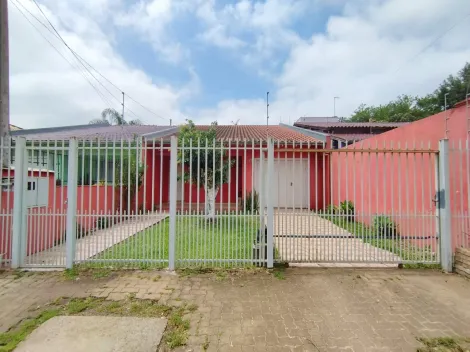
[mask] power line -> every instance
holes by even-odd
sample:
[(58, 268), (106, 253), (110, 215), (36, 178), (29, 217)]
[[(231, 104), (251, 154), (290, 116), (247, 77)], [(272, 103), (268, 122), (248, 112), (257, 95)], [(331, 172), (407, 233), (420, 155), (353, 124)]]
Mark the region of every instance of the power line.
[[(98, 82), (107, 90), (110, 95), (112, 95), (120, 104), (120, 100), (113, 95), (91, 72), (84, 64), (85, 63), (99, 75), (109, 83), (115, 88), (121, 92), (124, 91), (116, 85), (84, 59), (69, 46), (42, 10), (36, 0), (32, 0), (43, 16), (55, 32), (57, 36), (72, 53), (77, 59)], [(125, 94), (127, 97), (136, 103), (149, 112), (162, 119), (172, 120), (161, 116), (148, 108), (127, 94)]]
[(78, 57), (74, 50), (71, 49), (67, 43), (56, 29), (54, 25), (52, 24), (39, 5), (36, 1), (37, 0), (32, 0), (43, 16), (49, 24), (56, 34), (56, 35), (69, 50), (74, 56), (77, 60), (102, 87), (120, 104), (120, 100), (112, 93), (110, 92), (106, 86), (102, 84), (102, 82), (98, 80), (95, 76), (83, 63)]
[(462, 18), (457, 21), (450, 27), (445, 31), (440, 34), (421, 50), (416, 54), (408, 60), (401, 65), (394, 73), (395, 74), (410, 62), (414, 60), (443, 37), (463, 21), (470, 16), (470, 12)]
[(64, 60), (68, 62), (71, 67), (79, 71), (80, 73), (90, 85), (97, 93), (106, 105), (107, 106), (111, 107), (111, 105), (109, 101), (94, 84), (93, 84), (79, 67), (75, 65), (67, 59), (63, 53), (58, 50), (54, 44), (35, 26), (21, 9), (20, 9), (15, 1), (12, 1), (12, 3), (15, 7), (20, 13), (30, 24), (48, 43)]

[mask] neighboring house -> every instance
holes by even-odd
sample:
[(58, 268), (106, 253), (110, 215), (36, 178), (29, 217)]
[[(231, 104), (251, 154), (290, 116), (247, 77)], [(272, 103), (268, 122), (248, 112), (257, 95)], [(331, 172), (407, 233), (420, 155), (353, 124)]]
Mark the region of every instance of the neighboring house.
[[(358, 143), (350, 145), (347, 149), (385, 149), (391, 148), (403, 151), (414, 150), (418, 152), (392, 157), (389, 152), (385, 158), (384, 153), (362, 157), (356, 153), (335, 153), (331, 159), (332, 183), (343, 185), (334, 196), (334, 204), (347, 200), (352, 200), (351, 190), (359, 190), (354, 204), (357, 213), (375, 212), (390, 215), (407, 213), (408, 218), (397, 215), (395, 220), (403, 232), (409, 231), (411, 235), (424, 233), (434, 235), (437, 230), (435, 223), (437, 193), (436, 176), (438, 159), (435, 154), (439, 147), (439, 140), (449, 139), (449, 156), (450, 170), (449, 175), (453, 241), (454, 247), (463, 243), (470, 245), (470, 196), (469, 192), (470, 174), (470, 99), (457, 104), (451, 109), (402, 126), (375, 136), (371, 136)], [(345, 172), (345, 165), (350, 165), (348, 173)], [(401, 183), (402, 192), (398, 191)]]
[[(163, 131), (176, 131), (176, 127), (144, 125), (113, 126), (106, 124), (88, 124), (86, 125), (67, 126), (35, 129), (27, 129), (12, 131), (12, 137), (23, 137), (27, 139), (28, 161), (28, 166), (51, 170), (56, 173), (56, 180), (62, 185), (67, 185), (68, 169), (68, 140), (75, 137), (81, 142), (86, 142), (79, 148), (78, 185), (91, 185), (113, 181), (112, 148), (113, 143), (120, 145), (121, 140), (132, 142), (147, 134), (157, 135)], [(105, 161), (103, 153), (105, 143), (109, 148), (109, 158)], [(115, 158), (120, 158), (121, 148), (117, 148), (115, 152)], [(101, 155), (98, 155), (96, 145), (100, 144)], [(13, 151), (12, 158), (13, 164), (15, 156)]]
[[(130, 126), (82, 125), (15, 131), (12, 136), (27, 138), (28, 166), (32, 168), (40, 168), (55, 173), (56, 186), (67, 186), (68, 140), (74, 137), (83, 142), (79, 148), (78, 177), (78, 185), (83, 187), (110, 185), (114, 180), (114, 164), (126, 150), (119, 145), (121, 140), (147, 143), (141, 149), (147, 153), (141, 160), (145, 165), (145, 182), (137, 196), (139, 205), (145, 200), (145, 209), (154, 210), (157, 204), (162, 208), (168, 208), (169, 190), (170, 154), (169, 150), (170, 136), (177, 135), (178, 127), (158, 126)], [(281, 207), (323, 208), (322, 177), (316, 177), (315, 172), (322, 173), (328, 166), (327, 157), (322, 154), (314, 158), (305, 150), (322, 147), (324, 141), (313, 137), (309, 131), (283, 126), (232, 125), (228, 126), (218, 125), (216, 129), (216, 138), (234, 146), (238, 143), (238, 149), (234, 148), (230, 156), (235, 160), (231, 172), (231, 180), (239, 181), (223, 185), (216, 199), (216, 203), (236, 204), (249, 192), (260, 191), (259, 172), (266, 169), (265, 165), (260, 166), (260, 145), (266, 147), (267, 138), (275, 140), (275, 158), (280, 160), (274, 166), (274, 189), (278, 189), (278, 182), (287, 184), (292, 188), (274, 192), (274, 206)], [(177, 200), (186, 203), (205, 203), (203, 190), (197, 190), (194, 185), (179, 181)], [(295, 193), (295, 204), (286, 196)], [(207, 129), (211, 126), (197, 126), (201, 129)], [(90, 210), (100, 211), (94, 205)], [(289, 147), (291, 151), (281, 151)], [(12, 152), (12, 162), (16, 158)], [(279, 179), (290, 179), (285, 182)], [(296, 160), (290, 163), (286, 160)], [(309, 188), (310, 193), (304, 191)], [(246, 145), (246, 150), (241, 147)]]
[[(409, 123), (396, 123), (374, 122), (346, 122), (340, 121), (336, 118), (331, 118), (331, 121), (315, 121), (311, 118), (300, 118), (296, 123), (295, 121), (294, 126), (327, 135), (331, 138), (331, 145), (328, 146), (334, 149), (343, 147), (370, 137), (374, 135), (380, 134), (408, 124)], [(339, 121), (334, 121), (336, 119)]]

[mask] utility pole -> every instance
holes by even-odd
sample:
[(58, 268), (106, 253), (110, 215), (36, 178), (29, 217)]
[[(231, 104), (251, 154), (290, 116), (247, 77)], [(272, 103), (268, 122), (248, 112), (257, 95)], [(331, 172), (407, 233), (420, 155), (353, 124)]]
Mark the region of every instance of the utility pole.
[(10, 163), (9, 149), (7, 148), (8, 142), (8, 137), (10, 133), (9, 90), (9, 46), (8, 39), (9, 41), (8, 32), (8, 11), (7, 0), (0, 0), (0, 140), (3, 136), (3, 142), (2, 155), (3, 163), (2, 167), (8, 167)]

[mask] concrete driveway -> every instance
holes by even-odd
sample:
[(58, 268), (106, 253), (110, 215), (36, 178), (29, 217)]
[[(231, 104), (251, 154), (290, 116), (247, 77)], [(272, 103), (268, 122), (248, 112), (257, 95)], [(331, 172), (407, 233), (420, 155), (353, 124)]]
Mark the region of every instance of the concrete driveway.
[(277, 249), (282, 260), (292, 263), (317, 263), (322, 262), (347, 263), (352, 262), (375, 263), (400, 263), (400, 258), (393, 253), (370, 245), (329, 221), (307, 211), (281, 211), (275, 211), (274, 222), (274, 241)]

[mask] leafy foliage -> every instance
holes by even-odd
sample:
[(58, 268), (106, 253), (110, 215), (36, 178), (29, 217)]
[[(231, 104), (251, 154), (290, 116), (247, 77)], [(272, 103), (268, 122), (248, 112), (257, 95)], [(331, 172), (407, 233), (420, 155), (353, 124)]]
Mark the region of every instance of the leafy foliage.
[(387, 104), (375, 106), (369, 106), (362, 104), (356, 109), (350, 119), (353, 122), (367, 122), (371, 121), (380, 122), (412, 122), (429, 116), (445, 110), (445, 94), (448, 93), (447, 100), (448, 108), (452, 108), (458, 102), (465, 100), (467, 94), (470, 93), (470, 63), (466, 63), (464, 67), (455, 76), (451, 75), (442, 82), (436, 90), (432, 93), (422, 97), (406, 95), (401, 95)]
[[(216, 133), (215, 126), (218, 124), (214, 122), (208, 130), (199, 130), (191, 120), (188, 120), (186, 125), (182, 126), (179, 133), (179, 138), (178, 145), (186, 148), (180, 148), (178, 154), (178, 162), (184, 166), (184, 173), (182, 177), (185, 182), (191, 181), (191, 183), (209, 189), (214, 188), (217, 190), (222, 185), (228, 182), (229, 171), (235, 162), (235, 159), (231, 159), (226, 151), (221, 151), (221, 142), (216, 141)], [(200, 147), (200, 149), (190, 149), (189, 147), (195, 148)]]
[(382, 238), (394, 238), (398, 236), (399, 235), (398, 226), (390, 217), (383, 215), (378, 215), (374, 217), (373, 223), (373, 227), (377, 235), (378, 236)]
[(123, 199), (123, 207), (122, 211), (126, 210), (130, 204), (129, 201), (133, 201), (136, 194), (143, 182), (143, 178), (145, 169), (145, 165), (139, 162), (137, 155), (137, 151), (133, 150), (132, 152), (122, 155), (120, 159), (116, 161), (116, 170), (120, 171), (115, 173), (115, 188), (120, 191), (122, 190), (120, 197)]
[(259, 198), (259, 194), (255, 191), (248, 193), (244, 199), (242, 201), (241, 205), (244, 206), (244, 212), (246, 213), (250, 213), (254, 214), (259, 213), (259, 205), (260, 207)]
[(140, 125), (143, 123), (138, 119), (127, 121), (125, 119), (118, 111), (112, 108), (107, 108), (103, 110), (101, 114), (101, 118), (91, 120), (89, 124), (99, 124), (120, 125)]
[(344, 215), (347, 221), (354, 221), (355, 214), (355, 210), (353, 202), (349, 201), (344, 201), (340, 203), (339, 209), (341, 214)]

